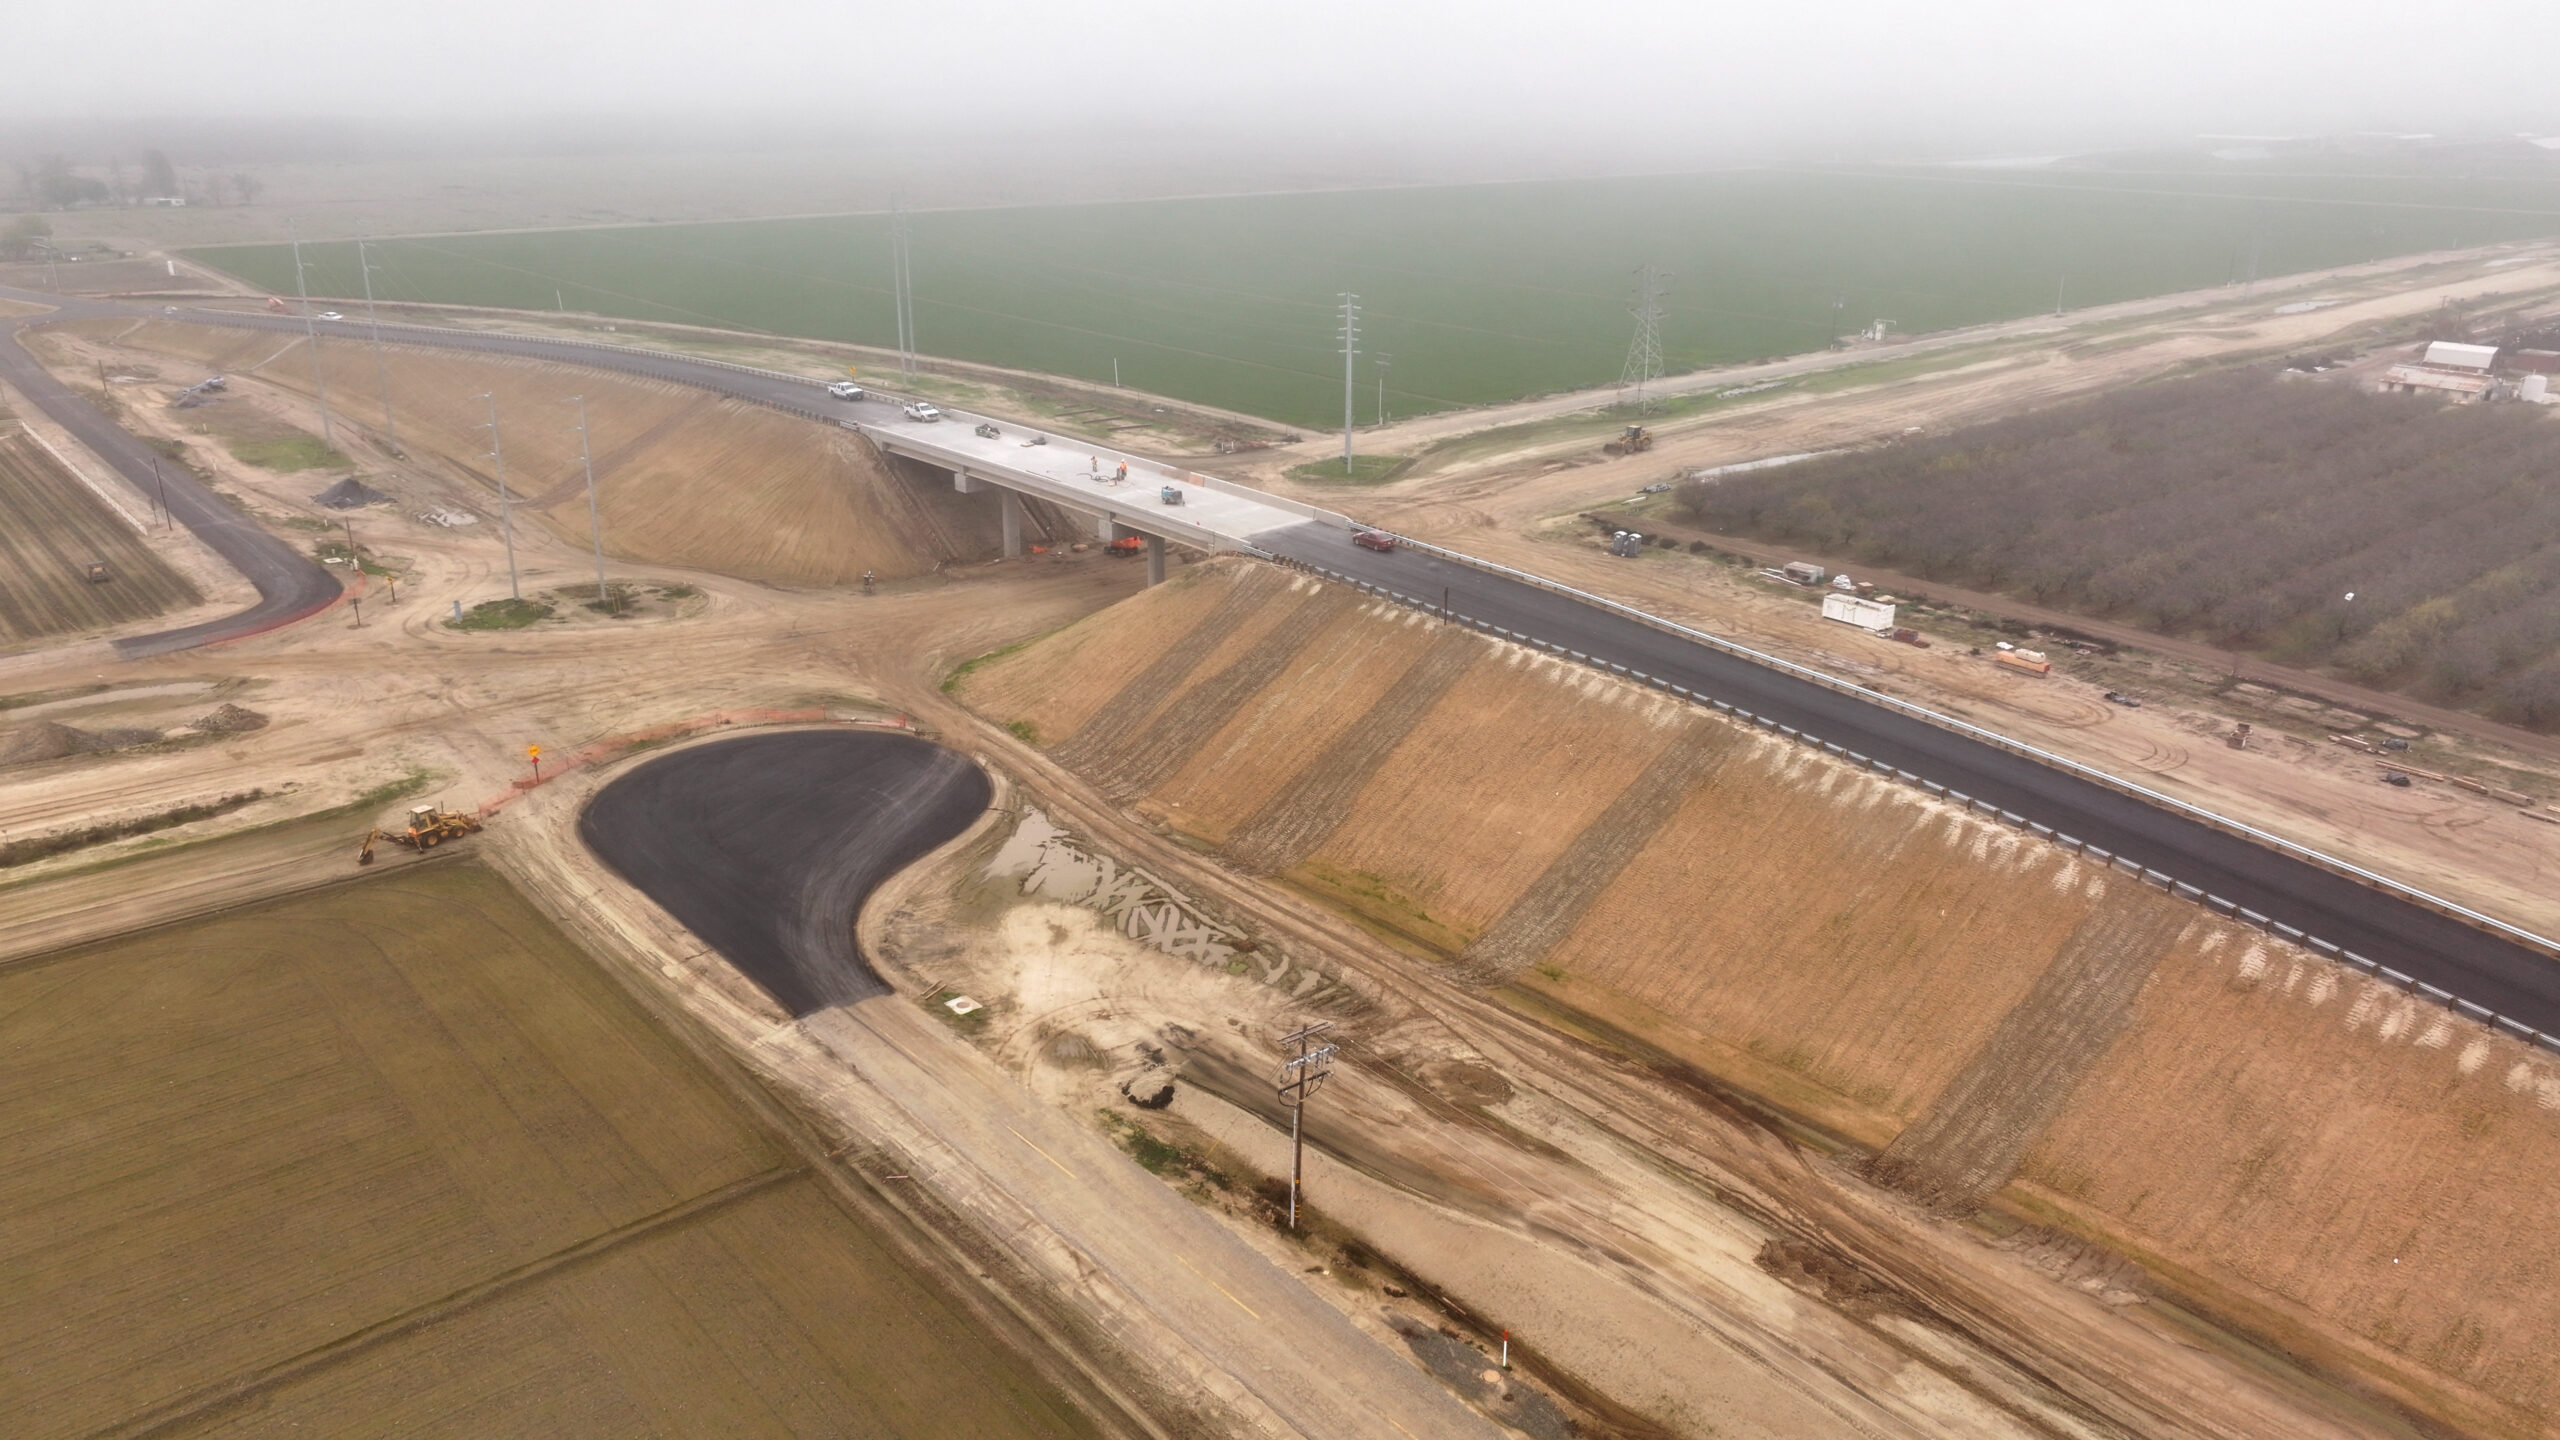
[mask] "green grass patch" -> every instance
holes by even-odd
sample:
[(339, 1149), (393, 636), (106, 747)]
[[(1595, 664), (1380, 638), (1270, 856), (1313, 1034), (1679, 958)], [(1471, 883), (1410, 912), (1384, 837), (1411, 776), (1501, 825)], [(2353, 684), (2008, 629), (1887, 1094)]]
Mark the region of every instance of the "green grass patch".
[(972, 673), (982, 666), (1004, 658), (1024, 649), (1040, 637), (1034, 637), (995, 650), (962, 662), (943, 681), (940, 688), (946, 693), (954, 693), (959, 685)]
[(1285, 474), (1291, 479), (1310, 484), (1372, 485), (1384, 483), (1404, 473), (1414, 463), (1412, 457), (1387, 455), (1356, 455), (1348, 472), (1339, 457), (1290, 467)]
[[(2274, 276), (2465, 244), (2544, 236), (2560, 208), (2560, 178), (2544, 173), (2363, 173), (2291, 157), (2279, 168), (2226, 163), (2004, 174), (1923, 167), (1736, 169), (1719, 173), (914, 213), (916, 328), (930, 355), (1105, 384), (1117, 372), (1128, 387), (1315, 430), (1339, 424), (1344, 404), (1335, 295), (1358, 291), (1370, 351), (1391, 353), (1384, 407), (1398, 417), (1606, 385), (1620, 375), (1628, 343), (1629, 267), (1648, 258), (1678, 276), (1660, 330), (1670, 374), (1825, 349), (1840, 330), (1889, 316), (1906, 335), (2049, 313), (2060, 284), (2072, 309), (2231, 283), (2249, 271)], [(715, 326), (887, 348), (899, 333), (893, 299), (878, 274), (893, 218), (880, 214), (376, 241), (377, 285), (395, 299), (542, 311), (559, 303), (626, 323)], [(291, 249), (270, 243), (195, 250), (191, 256), (273, 292), (293, 286)], [(353, 243), (305, 243), (311, 285), (341, 295), (363, 284)], [(1380, 375), (1364, 357), (1353, 383), (1360, 419), (1374, 419)]]
[(462, 619), (445, 621), (447, 628), (479, 631), (523, 628), (550, 618), (554, 612), (553, 606), (537, 601), (512, 598), (482, 602), (465, 611)]
[(1037, 728), (1031, 721), (1018, 719), (1007, 723), (1004, 728), (1026, 744), (1036, 746), (1040, 743)]
[(231, 441), (226, 445), (232, 455), (245, 463), (284, 473), (316, 469), (347, 468), (354, 464), (349, 457), (314, 437), (297, 435), (279, 438)]

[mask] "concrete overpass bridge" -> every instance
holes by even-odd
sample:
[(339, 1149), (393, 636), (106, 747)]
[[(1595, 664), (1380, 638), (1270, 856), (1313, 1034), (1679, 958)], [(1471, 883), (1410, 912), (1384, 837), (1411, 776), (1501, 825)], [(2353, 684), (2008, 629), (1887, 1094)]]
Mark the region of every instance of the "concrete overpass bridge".
[[(1146, 540), (1149, 585), (1163, 581), (1168, 541), (1207, 551), (1238, 549), (1267, 556), (1273, 552), (1258, 540), (1311, 521), (1350, 529), (1347, 517), (1172, 465), (1093, 447), (1092, 443), (950, 411), (939, 421), (914, 421), (895, 403), (881, 400), (846, 407), (860, 413), (838, 422), (863, 435), (882, 451), (949, 472), (960, 493), (994, 493), (1000, 507), (1004, 556), (1023, 555), (1023, 499), (1034, 498), (1089, 520), (1097, 539), (1107, 542), (1134, 536)], [(977, 432), (981, 424), (998, 430), (992, 438)]]

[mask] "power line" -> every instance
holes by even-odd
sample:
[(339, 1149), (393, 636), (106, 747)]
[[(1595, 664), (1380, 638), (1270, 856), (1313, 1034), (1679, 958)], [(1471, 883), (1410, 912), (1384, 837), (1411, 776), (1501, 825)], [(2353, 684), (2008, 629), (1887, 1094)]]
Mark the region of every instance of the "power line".
[(1339, 1050), (1335, 1045), (1314, 1046), (1314, 1040), (1332, 1028), (1331, 1021), (1319, 1021), (1300, 1028), (1281, 1038), (1281, 1047), (1295, 1047), (1296, 1054), (1281, 1064), (1277, 1086), (1280, 1101), (1292, 1108), (1292, 1156), (1288, 1218), (1289, 1229), (1296, 1229), (1303, 1169), (1303, 1112), (1306, 1100), (1330, 1078), (1332, 1063)]
[(1358, 295), (1345, 293), (1337, 296), (1341, 303), (1340, 344), (1344, 364), (1343, 375), (1344, 393), (1343, 460), (1346, 478), (1354, 473), (1353, 433), (1354, 429), (1354, 369), (1358, 348)]
[(367, 242), (361, 238), (357, 242), (359, 265), (363, 276), (364, 296), (384, 415), (386, 450), (396, 458), (401, 454), (397, 442), (385, 359), (375, 306), (372, 278), (376, 268), (368, 258)]
[(911, 258), (911, 229), (905, 204), (902, 199), (895, 206), (892, 223), (892, 262), (901, 376), (910, 381), (914, 376), (916, 343), (913, 304)]
[(288, 220), (288, 227), (298, 294), (305, 322), (307, 341), (310, 347), (314, 375), (315, 395), (323, 427), (324, 444), (334, 451), (334, 434), (326, 399), (319, 344), (310, 306), (304, 267), (295, 222)]
[(485, 393), (480, 398), (487, 402), (489, 419), (485, 427), (491, 431), (493, 448), (488, 454), (495, 464), (495, 475), (501, 506), (501, 519), (510, 576), (511, 599), (521, 600), (520, 581), (512, 535), (510, 499), (505, 480), (498, 418), (493, 393)]
[(1635, 406), (1640, 414), (1652, 408), (1646, 387), (1661, 378), (1664, 368), (1658, 328), (1663, 312), (1662, 299), (1669, 276), (1649, 263), (1638, 268), (1635, 298), (1628, 311), (1635, 318), (1635, 328), (1619, 385), (1621, 391), (1633, 386)]

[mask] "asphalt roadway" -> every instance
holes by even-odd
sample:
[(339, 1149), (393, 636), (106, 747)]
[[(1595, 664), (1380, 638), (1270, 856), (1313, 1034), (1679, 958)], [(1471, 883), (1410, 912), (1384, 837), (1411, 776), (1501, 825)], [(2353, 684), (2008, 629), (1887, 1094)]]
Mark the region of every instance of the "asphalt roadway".
[(760, 734), (692, 747), (649, 761), (612, 781), (593, 798), (579, 821), (580, 837), (616, 871), (728, 958), (795, 1017), (889, 992), (859, 953), (854, 931), (861, 903), (882, 881), (969, 827), (989, 807), (992, 791), (986, 775), (960, 754), (912, 736), (871, 731), (824, 730)]
[[(249, 609), (210, 621), (116, 640), (115, 651), (127, 658), (151, 656), (239, 638), (288, 624), (326, 608), (341, 596), (340, 582), (324, 567), (285, 540), (270, 534), (204, 486), (181, 464), (158, 465), (152, 452), (119, 424), (49, 374), (17, 341), (18, 324), (0, 328), (0, 377), (134, 484), (143, 495), (164, 495), (169, 513), (251, 582), (260, 597)], [(60, 306), (66, 311), (88, 309), (80, 302), (64, 302), (36, 293), (0, 289), (0, 295)], [(104, 313), (129, 313), (132, 307), (112, 307)]]
[(2560, 1034), (2560, 964), (2524, 946), (2241, 837), (1969, 737), (1518, 581), (1416, 551), (1381, 553), (1354, 546), (1341, 530), (1313, 522), (1259, 538), (1264, 548), (1386, 587), (1410, 598), (1662, 679), (1892, 765), (2138, 863), (2552, 1034)]
[[(1949, 730), (1537, 587), (1413, 551), (1379, 554), (1354, 547), (1340, 529), (1312, 522), (1255, 536), (1262, 549), (1389, 587), (1476, 619), (1651, 675), (1812, 734), (2124, 857), (2551, 1035), (2560, 1035), (2560, 963), (2532, 947), (2237, 835)], [(775, 375), (674, 355), (538, 338), (385, 324), (385, 339), (602, 368), (724, 393), (817, 418), (876, 425), (899, 423), (891, 403), (830, 401), (817, 380)], [(285, 332), (303, 328), (297, 317), (190, 309), (186, 320)], [(22, 298), (60, 304), (64, 315), (151, 313), (153, 307), (108, 301), (69, 301), (26, 293)], [(326, 335), (360, 342), (368, 329), (352, 320), (319, 324)]]

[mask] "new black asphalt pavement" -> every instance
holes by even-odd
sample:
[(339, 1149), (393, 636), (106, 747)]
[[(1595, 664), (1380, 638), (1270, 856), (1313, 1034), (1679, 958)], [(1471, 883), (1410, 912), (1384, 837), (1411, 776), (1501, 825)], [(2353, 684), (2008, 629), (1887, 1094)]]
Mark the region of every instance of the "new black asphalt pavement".
[(853, 927), (862, 902), (882, 881), (966, 829), (988, 808), (992, 793), (986, 774), (958, 753), (911, 736), (871, 731), (828, 730), (769, 733), (707, 743), (650, 760), (610, 783), (593, 798), (580, 820), (580, 836), (614, 869), (720, 952), (795, 1017), (888, 992), (859, 951)]

